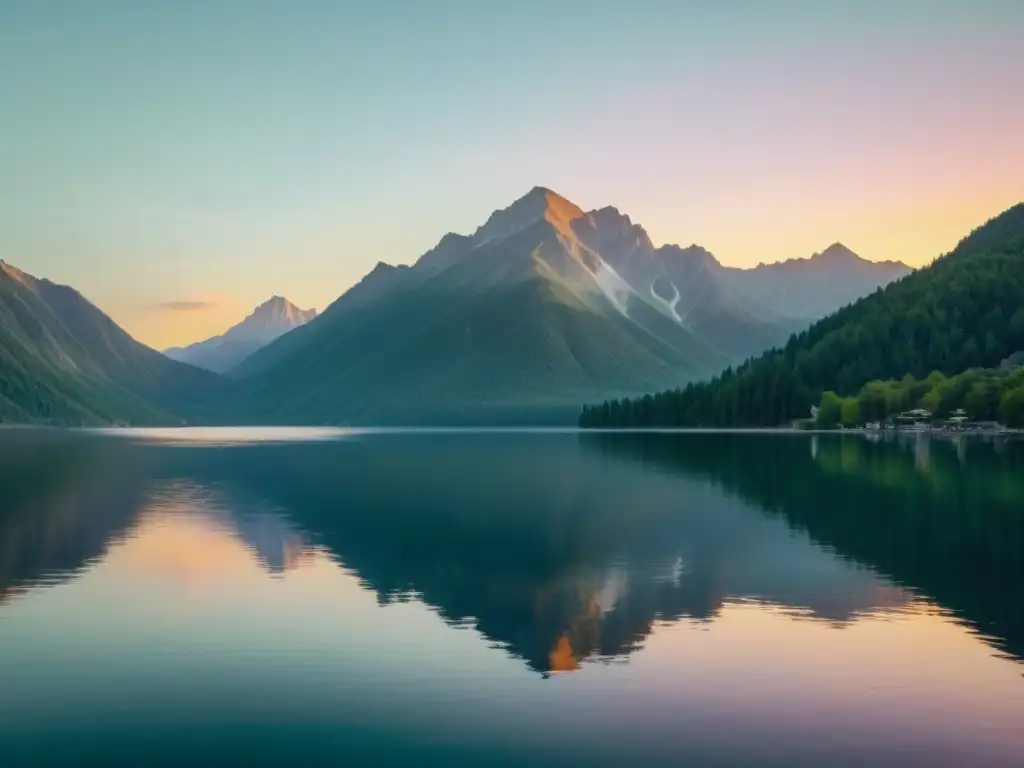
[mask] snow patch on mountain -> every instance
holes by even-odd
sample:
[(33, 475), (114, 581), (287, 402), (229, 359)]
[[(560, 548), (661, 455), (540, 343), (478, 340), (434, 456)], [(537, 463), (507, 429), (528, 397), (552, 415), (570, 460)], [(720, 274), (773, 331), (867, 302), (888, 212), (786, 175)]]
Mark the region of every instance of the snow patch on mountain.
[(591, 272), (597, 285), (601, 291), (624, 317), (628, 317), (627, 311), (630, 295), (636, 295), (633, 289), (626, 280), (619, 275), (616, 271), (603, 260), (598, 258), (596, 269)]
[(681, 294), (674, 282), (668, 281), (669, 285), (673, 288), (674, 296), (671, 300), (666, 300), (656, 294), (653, 281), (649, 288), (651, 296), (668, 309), (669, 312), (676, 321), (682, 324), (683, 320), (680, 316), (677, 310), (677, 306), (681, 298)]

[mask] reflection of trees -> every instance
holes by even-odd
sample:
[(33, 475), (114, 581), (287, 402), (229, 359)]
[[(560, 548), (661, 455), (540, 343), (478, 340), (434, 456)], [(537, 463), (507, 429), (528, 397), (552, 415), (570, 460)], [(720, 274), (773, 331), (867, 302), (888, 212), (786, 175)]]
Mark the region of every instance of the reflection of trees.
[[(584, 658), (623, 656), (638, 648), (657, 621), (714, 618), (730, 596), (752, 597), (808, 608), (812, 614), (840, 622), (877, 605), (879, 581), (794, 538), (786, 527), (765, 518), (707, 486), (579, 450), (575, 436), (433, 436), (377, 438), (332, 444), (251, 447), (246, 449), (168, 451), (172, 474), (222, 489), (241, 489), (289, 512), (298, 526), (310, 532), (313, 542), (330, 550), (384, 601), (420, 599), (455, 626), (471, 621), (486, 636), (539, 671), (573, 669)], [(811, 567), (835, 588), (801, 595), (802, 567)]]
[(5, 434), (0, 446), (0, 599), (36, 584), (64, 580), (104, 554), (110, 541), (122, 535), (132, 525), (138, 510), (142, 485), (138, 471), (139, 454), (118, 441), (55, 433), (18, 431)]
[(869, 442), (856, 437), (827, 437), (810, 444), (804, 436), (594, 434), (582, 439), (602, 452), (714, 479), (721, 487), (785, 519), (843, 555), (869, 565), (934, 598), (1006, 652), (1024, 658), (1024, 471), (1024, 444), (1015, 441), (994, 446), (980, 441), (965, 445), (935, 440), (928, 446), (928, 462), (920, 462), (921, 448), (914, 442)]

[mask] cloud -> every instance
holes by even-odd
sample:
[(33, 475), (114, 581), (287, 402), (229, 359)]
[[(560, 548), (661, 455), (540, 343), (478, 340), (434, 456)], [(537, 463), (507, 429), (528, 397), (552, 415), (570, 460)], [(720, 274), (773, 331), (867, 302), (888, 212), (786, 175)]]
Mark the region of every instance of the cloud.
[(160, 302), (155, 305), (157, 309), (173, 312), (189, 312), (204, 311), (215, 308), (217, 304), (216, 302), (201, 300), (184, 300), (180, 301), (168, 301)]

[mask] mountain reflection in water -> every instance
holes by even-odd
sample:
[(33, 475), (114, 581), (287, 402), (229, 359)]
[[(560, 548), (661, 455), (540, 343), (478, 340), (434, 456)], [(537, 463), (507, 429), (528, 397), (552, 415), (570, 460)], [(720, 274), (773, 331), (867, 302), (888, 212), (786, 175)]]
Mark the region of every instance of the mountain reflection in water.
[(10, 430), (0, 443), (0, 754), (8, 765), (99, 764), (203, 764), (632, 765), (1016, 765), (1024, 745), (1022, 514), (1021, 443), (871, 442), (855, 436), (664, 434), (313, 432), (230, 430), (111, 433)]
[(749, 601), (776, 606), (794, 617), (842, 626), (865, 614), (902, 611), (925, 598), (950, 612), (1002, 651), (1019, 658), (1024, 654), (1021, 479), (1008, 468), (1021, 459), (1020, 447), (973, 446), (965, 473), (963, 446), (936, 445), (925, 469), (913, 447), (851, 439), (732, 435), (606, 434), (564, 435), (389, 435), (321, 443), (178, 449), (97, 438), (34, 434), (4, 453), (0, 553), (0, 595), (76, 576), (142, 524), (174, 527), (193, 515), (238, 540), (266, 571), (280, 575), (319, 556), (335, 559), (381, 602), (422, 601), (454, 627), (474, 626), (494, 644), (541, 673), (577, 669), (584, 661), (622, 659), (640, 647), (658, 624), (683, 620), (711, 623), (727, 603)]

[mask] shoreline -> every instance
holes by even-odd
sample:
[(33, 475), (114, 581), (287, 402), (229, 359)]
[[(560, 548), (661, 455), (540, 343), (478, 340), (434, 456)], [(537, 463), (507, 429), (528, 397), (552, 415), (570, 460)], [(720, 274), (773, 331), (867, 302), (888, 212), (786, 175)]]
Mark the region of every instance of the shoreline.
[(771, 435), (788, 436), (811, 435), (902, 437), (923, 435), (940, 438), (968, 437), (973, 438), (1013, 437), (1024, 435), (1024, 429), (1006, 428), (999, 430), (970, 431), (926, 430), (876, 430), (864, 428), (829, 429), (803, 429), (791, 427), (619, 427), (583, 428), (576, 426), (439, 426), (397, 426), (229, 425), (127, 426), (100, 426), (90, 427), (0, 423), (0, 432), (7, 430), (36, 431), (57, 431), (115, 436), (141, 436), (149, 434), (169, 435), (254, 433), (318, 433), (323, 436), (334, 434), (352, 436), (363, 434), (579, 434), (704, 434)]

